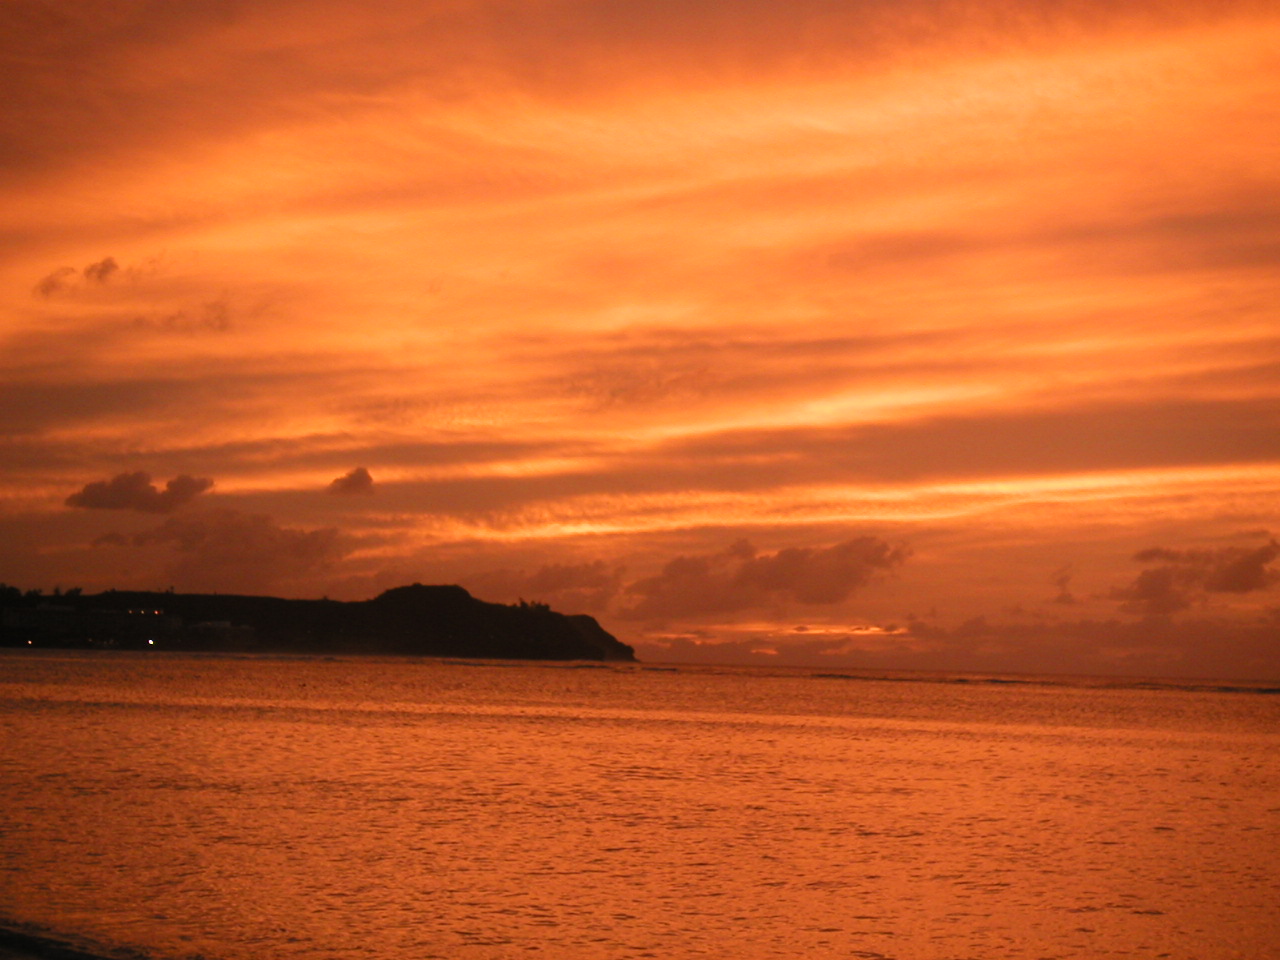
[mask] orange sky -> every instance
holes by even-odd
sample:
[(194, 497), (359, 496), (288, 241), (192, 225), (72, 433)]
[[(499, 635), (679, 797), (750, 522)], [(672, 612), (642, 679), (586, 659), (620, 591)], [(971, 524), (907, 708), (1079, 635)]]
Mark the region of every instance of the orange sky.
[(485, 600), (535, 599), (593, 615), (647, 659), (882, 667), (1280, 678), (1280, 15), (1269, 2), (674, 2), (38, 2), (0, 4), (0, 414), (0, 580), (28, 589), (132, 587), (363, 598), (404, 582), (459, 582)]

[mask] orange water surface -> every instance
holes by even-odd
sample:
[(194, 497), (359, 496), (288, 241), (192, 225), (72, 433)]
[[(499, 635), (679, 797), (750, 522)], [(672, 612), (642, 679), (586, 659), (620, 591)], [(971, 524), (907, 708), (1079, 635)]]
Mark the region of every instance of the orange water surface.
[(878, 675), (672, 667), (500, 664), (456, 661), (59, 653), (0, 652), (0, 920), (105, 949), (129, 948), (162, 960), (325, 960), (716, 958), (844, 957), (926, 960), (1119, 957), (1258, 960), (1280, 945), (1280, 697), (1231, 685), (1113, 684), (1077, 679)]

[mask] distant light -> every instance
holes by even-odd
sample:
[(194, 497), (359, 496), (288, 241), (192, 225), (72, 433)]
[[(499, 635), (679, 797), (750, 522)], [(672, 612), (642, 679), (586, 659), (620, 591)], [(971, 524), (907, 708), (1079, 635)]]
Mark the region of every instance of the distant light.
[(147, 641), (148, 645), (154, 645), (155, 642), (154, 639), (150, 639)]

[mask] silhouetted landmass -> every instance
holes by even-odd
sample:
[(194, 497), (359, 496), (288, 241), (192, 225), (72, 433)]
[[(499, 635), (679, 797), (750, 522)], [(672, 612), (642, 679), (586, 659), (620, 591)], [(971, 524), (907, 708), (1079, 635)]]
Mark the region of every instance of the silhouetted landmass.
[(18, 960), (106, 960), (112, 955), (105, 951), (91, 953), (62, 941), (49, 937), (12, 929), (0, 928), (0, 958)]
[(414, 585), (394, 588), (369, 601), (296, 600), (261, 596), (125, 591), (86, 595), (77, 590), (46, 596), (0, 585), (0, 645), (129, 649), (228, 650), (268, 652), (400, 654), (534, 660), (635, 660), (632, 648), (613, 637), (590, 616), (561, 614), (540, 603), (498, 604), (476, 600), (463, 587)]

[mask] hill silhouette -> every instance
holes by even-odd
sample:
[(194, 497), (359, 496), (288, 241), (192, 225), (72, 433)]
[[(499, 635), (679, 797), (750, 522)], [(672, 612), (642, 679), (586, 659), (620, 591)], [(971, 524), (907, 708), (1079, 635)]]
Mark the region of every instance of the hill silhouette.
[(458, 585), (427, 586), (417, 583), (388, 590), (372, 600), (351, 602), (234, 595), (112, 590), (89, 596), (76, 591), (46, 597), (0, 586), (0, 643), (11, 646), (180, 649), (315, 653), (365, 653), (543, 660), (635, 660), (632, 648), (613, 637), (590, 616), (561, 614), (540, 603), (498, 604), (478, 600)]

